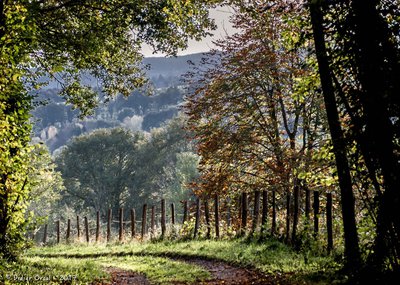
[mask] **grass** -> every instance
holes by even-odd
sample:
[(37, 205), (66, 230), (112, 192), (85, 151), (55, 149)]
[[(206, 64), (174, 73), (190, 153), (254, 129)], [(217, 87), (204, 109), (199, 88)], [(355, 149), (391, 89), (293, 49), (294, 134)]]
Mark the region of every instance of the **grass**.
[(108, 274), (105, 273), (102, 267), (92, 260), (64, 258), (45, 258), (32, 256), (30, 257), (24, 257), (19, 263), (4, 264), (0, 276), (0, 284), (4, 283), (5, 284), (59, 284), (64, 282), (68, 282), (78, 284), (91, 282), (108, 278)]
[(200, 267), (177, 260), (172, 260), (167, 257), (182, 257), (198, 256), (208, 259), (215, 259), (242, 266), (249, 266), (270, 274), (286, 274), (292, 278), (312, 284), (329, 284), (340, 265), (329, 256), (317, 256), (310, 254), (301, 254), (275, 240), (267, 240), (263, 242), (256, 242), (243, 239), (235, 239), (233, 240), (202, 240), (180, 241), (136, 242), (121, 244), (100, 244), (88, 245), (84, 244), (60, 245), (49, 247), (35, 247), (25, 252), (19, 264), (10, 265), (3, 271), (3, 280), (10, 281), (4, 275), (26, 277), (39, 276), (55, 276), (53, 281), (57, 284), (59, 278), (73, 276), (70, 283), (75, 284), (90, 282), (102, 279), (106, 280), (109, 276), (103, 271), (108, 267), (120, 268), (144, 274), (154, 284), (167, 284), (175, 282), (191, 282), (210, 278), (209, 273)]

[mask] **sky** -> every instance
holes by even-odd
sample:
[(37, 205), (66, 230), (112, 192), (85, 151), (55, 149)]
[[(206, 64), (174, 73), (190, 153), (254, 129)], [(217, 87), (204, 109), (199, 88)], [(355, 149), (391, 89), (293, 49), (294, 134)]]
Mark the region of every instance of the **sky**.
[[(210, 17), (214, 19), (217, 26), (217, 30), (212, 31), (213, 35), (205, 38), (199, 42), (192, 40), (189, 41), (189, 45), (187, 49), (182, 51), (179, 51), (178, 55), (183, 55), (195, 53), (206, 52), (213, 48), (214, 46), (212, 42), (218, 39), (224, 38), (227, 34), (232, 35), (235, 31), (235, 30), (229, 21), (229, 17), (231, 16), (233, 12), (231, 8), (227, 7), (218, 7), (210, 11)], [(142, 51), (145, 57), (156, 57), (165, 56), (162, 54), (153, 54), (151, 48), (147, 46), (142, 47)]]

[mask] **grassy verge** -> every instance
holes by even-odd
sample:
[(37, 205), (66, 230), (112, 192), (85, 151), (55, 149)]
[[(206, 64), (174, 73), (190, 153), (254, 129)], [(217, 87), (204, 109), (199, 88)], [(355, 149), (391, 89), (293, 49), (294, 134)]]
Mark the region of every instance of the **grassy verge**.
[(205, 280), (210, 277), (208, 273), (197, 266), (174, 260), (169, 259), (170, 256), (198, 256), (210, 259), (216, 259), (243, 266), (251, 266), (269, 274), (287, 274), (298, 280), (311, 284), (330, 284), (335, 273), (339, 266), (330, 256), (321, 257), (309, 254), (299, 254), (276, 240), (268, 240), (264, 242), (253, 242), (241, 239), (234, 240), (203, 240), (181, 241), (137, 242), (121, 244), (107, 244), (87, 245), (83, 244), (67, 245), (61, 245), (50, 247), (36, 247), (27, 251), (22, 258), (22, 263), (6, 270), (9, 275), (11, 271), (16, 276), (31, 276), (35, 274), (42, 276), (50, 275), (59, 276), (74, 276), (79, 283), (108, 278), (103, 269), (110, 266), (141, 273), (154, 283), (165, 284), (172, 282), (192, 282), (196, 280)]

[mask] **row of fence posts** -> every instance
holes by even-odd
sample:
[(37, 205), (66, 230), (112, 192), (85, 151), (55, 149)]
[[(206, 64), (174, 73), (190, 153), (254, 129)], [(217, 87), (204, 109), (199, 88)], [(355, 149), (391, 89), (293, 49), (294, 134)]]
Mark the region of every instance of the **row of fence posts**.
[[(131, 239), (136, 236), (136, 214), (135, 209), (130, 209), (130, 221), (124, 221), (124, 213), (123, 208), (120, 208), (118, 221), (119, 227), (119, 233), (118, 240), (123, 242), (124, 238), (125, 228), (124, 224), (130, 224)], [(326, 214), (327, 248), (329, 253), (333, 248), (332, 204), (332, 194), (327, 192), (326, 201)], [(248, 194), (244, 193), (240, 196), (239, 207), (240, 227), (239, 234), (244, 235), (247, 229), (248, 215)], [(319, 232), (320, 196), (319, 191), (313, 191), (313, 233), (316, 238)], [(253, 212), (251, 234), (255, 233), (259, 225), (260, 217), (260, 191), (254, 192), (254, 207)], [(297, 234), (296, 230), (299, 219), (299, 191), (295, 189), (294, 193), (293, 226), (291, 238), (294, 240)], [(263, 190), (262, 196), (261, 229), (265, 230), (267, 225), (268, 215), (268, 192)], [(220, 238), (220, 215), (219, 211), (220, 205), (218, 196), (214, 196), (214, 226), (215, 238)], [(276, 193), (272, 190), (272, 201), (271, 234), (275, 236), (277, 229), (277, 218)], [(201, 219), (201, 199), (197, 198), (196, 201), (195, 220), (193, 237), (195, 238), (199, 236), (200, 223)], [(211, 222), (209, 204), (209, 200), (204, 198), (204, 215), (206, 227), (206, 238), (211, 238)], [(165, 238), (167, 226), (166, 215), (166, 201), (162, 198), (161, 203), (161, 237)], [(145, 203), (142, 208), (141, 229), (140, 235), (143, 240), (146, 235), (148, 209)], [(310, 221), (311, 205), (311, 191), (307, 190), (305, 200), (305, 216), (307, 221)], [(106, 241), (110, 243), (112, 232), (112, 210), (108, 209), (107, 220)], [(155, 224), (156, 206), (152, 205), (150, 215), (150, 231), (153, 236), (155, 232)], [(290, 224), (288, 219), (290, 215), (290, 198), (287, 198), (286, 221), (286, 238), (289, 239), (289, 230)], [(96, 221), (95, 242), (100, 241), (100, 214), (98, 210), (96, 213)], [(189, 220), (189, 210), (188, 201), (183, 201), (183, 215), (182, 224)], [(84, 221), (85, 239), (88, 244), (90, 240), (88, 218), (84, 216)], [(66, 239), (67, 243), (71, 241), (71, 220), (67, 219)], [(56, 242), (60, 243), (61, 234), (60, 219), (56, 223)], [(76, 221), (77, 239), (81, 239), (80, 217), (76, 216)], [(175, 204), (170, 204), (171, 218), (171, 224), (175, 226)], [(44, 225), (43, 244), (48, 243), (48, 225)], [(226, 211), (227, 226), (231, 227), (231, 217), (230, 206)]]

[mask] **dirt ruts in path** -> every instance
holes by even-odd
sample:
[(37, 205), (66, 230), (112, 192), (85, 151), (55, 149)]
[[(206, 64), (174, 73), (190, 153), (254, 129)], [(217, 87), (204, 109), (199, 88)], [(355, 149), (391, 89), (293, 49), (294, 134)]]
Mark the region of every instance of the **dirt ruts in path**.
[[(285, 282), (285, 278), (274, 275), (266, 275), (258, 270), (239, 267), (220, 261), (204, 259), (199, 257), (179, 257), (175, 256), (169, 258), (197, 265), (209, 271), (211, 275), (211, 279), (201, 281), (197, 281), (189, 283), (185, 282), (171, 282), (172, 284), (179, 285), (189, 284), (198, 285), (206, 284), (213, 285), (251, 285), (265, 285), (286, 284), (290, 283)], [(108, 268), (107, 270), (111, 275), (112, 279), (110, 283), (106, 284), (129, 284), (146, 285), (151, 284), (144, 275), (129, 271), (125, 271), (117, 268)]]
[[(206, 284), (215, 285), (219, 284), (230, 285), (245, 285), (249, 284), (258, 285), (267, 285), (278, 284), (277, 279), (272, 276), (268, 276), (256, 270), (252, 269), (243, 268), (231, 265), (225, 262), (212, 260), (208, 260), (194, 257), (183, 257), (178, 258), (174, 258), (172, 259), (183, 261), (188, 263), (197, 265), (209, 271), (211, 275), (211, 279), (203, 281), (198, 281), (190, 284), (197, 284), (195, 285)], [(188, 284), (186, 283), (181, 283), (177, 282), (173, 284)]]

